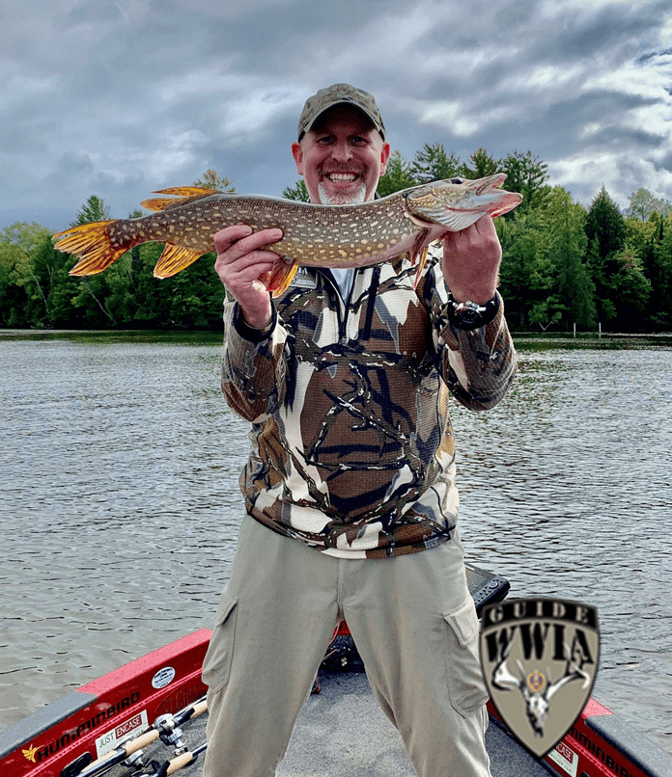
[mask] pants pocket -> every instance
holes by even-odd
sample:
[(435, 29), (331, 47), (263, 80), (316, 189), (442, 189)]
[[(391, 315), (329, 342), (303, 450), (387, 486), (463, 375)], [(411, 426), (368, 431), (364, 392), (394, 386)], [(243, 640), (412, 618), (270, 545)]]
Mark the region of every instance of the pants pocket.
[(202, 673), (202, 681), (213, 691), (217, 691), (228, 683), (231, 669), (234, 649), (238, 599), (232, 597), (225, 588), (220, 600), (215, 621), (215, 627), (204, 659)]
[(466, 604), (454, 611), (443, 613), (443, 617), (448, 627), (447, 632), (449, 647), (447, 654), (447, 664), (448, 682), (451, 705), (465, 718), (485, 704), (489, 696), (483, 677), (479, 654), (479, 624), (473, 601), (469, 600)]

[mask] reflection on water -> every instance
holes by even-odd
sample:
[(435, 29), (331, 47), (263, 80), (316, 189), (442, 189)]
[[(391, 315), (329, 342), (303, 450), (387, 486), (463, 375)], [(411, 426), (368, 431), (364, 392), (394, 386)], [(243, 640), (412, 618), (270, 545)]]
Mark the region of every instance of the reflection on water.
[[(0, 639), (0, 728), (105, 672), (210, 622), (231, 562), (241, 507), (237, 480), (248, 446), (246, 424), (232, 415), (219, 394), (219, 344), (216, 337), (100, 336), (1, 338), (3, 424), (0, 433), (2, 635)], [(459, 453), (462, 534), (471, 560), (510, 578), (513, 596), (546, 595), (582, 600), (598, 606), (602, 639), (601, 661), (594, 696), (672, 752), (672, 566), (668, 535), (672, 498), (672, 347), (661, 344), (651, 347), (575, 348), (572, 341), (552, 347), (520, 343), (521, 369), (513, 389), (500, 407), (475, 415), (453, 405), (453, 418)]]

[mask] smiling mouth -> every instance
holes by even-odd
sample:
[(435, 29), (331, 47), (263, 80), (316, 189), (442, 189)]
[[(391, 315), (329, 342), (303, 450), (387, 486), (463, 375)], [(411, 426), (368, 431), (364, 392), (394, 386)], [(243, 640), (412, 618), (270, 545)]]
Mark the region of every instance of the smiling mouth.
[(352, 182), (356, 180), (360, 177), (359, 174), (353, 173), (346, 173), (335, 172), (331, 173), (326, 173), (325, 176), (329, 181), (336, 183), (348, 183)]

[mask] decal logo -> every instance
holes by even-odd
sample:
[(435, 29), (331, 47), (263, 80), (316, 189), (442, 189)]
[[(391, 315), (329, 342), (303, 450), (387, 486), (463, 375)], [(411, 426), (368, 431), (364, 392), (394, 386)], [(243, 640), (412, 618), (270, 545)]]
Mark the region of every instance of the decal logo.
[(156, 672), (152, 680), (152, 687), (156, 689), (162, 689), (171, 683), (176, 675), (176, 670), (172, 667), (164, 667)]
[(92, 706), (85, 711), (85, 715), (89, 713), (90, 717), (79, 719), (76, 726), (58, 732), (55, 739), (46, 744), (35, 746), (31, 743), (30, 748), (22, 750), (24, 757), (33, 763), (41, 763), (79, 739), (86, 739), (97, 727), (105, 724), (113, 717), (137, 704), (140, 698), (139, 693), (135, 692), (130, 696), (100, 709), (99, 705), (94, 705), (99, 709), (94, 716)]
[(96, 739), (95, 742), (97, 757), (99, 758), (118, 747), (120, 742), (132, 734), (136, 734), (148, 727), (148, 716), (146, 710), (142, 710), (131, 718), (118, 725), (113, 729), (105, 733)]
[(22, 752), (25, 758), (32, 763), (36, 763), (36, 755), (39, 749), (38, 747), (34, 747), (31, 743), (31, 746), (27, 749), (23, 749)]
[(314, 272), (303, 266), (299, 266), (292, 282), (292, 285), (302, 288), (313, 289), (317, 288), (317, 278)]
[(595, 681), (599, 652), (599, 634), (596, 608), (575, 602), (549, 598), (531, 598), (513, 600), (483, 607), (480, 644), (483, 675), (494, 705), (504, 722), (521, 744), (537, 758), (541, 758), (557, 745), (576, 721), (588, 700)]

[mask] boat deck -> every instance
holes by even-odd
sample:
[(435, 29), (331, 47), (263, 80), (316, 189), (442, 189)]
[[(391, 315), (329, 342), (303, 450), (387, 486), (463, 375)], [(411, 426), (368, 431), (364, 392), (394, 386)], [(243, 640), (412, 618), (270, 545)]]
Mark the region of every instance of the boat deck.
[[(398, 733), (379, 708), (364, 673), (321, 673), (321, 692), (311, 696), (301, 712), (285, 758), (278, 768), (278, 777), (408, 777), (417, 777)], [(496, 723), (491, 722), (486, 738), (493, 777), (548, 777), (549, 771), (529, 755)], [(194, 748), (205, 740), (206, 714), (184, 726), (185, 741)], [(177, 774), (189, 777), (200, 775), (204, 756), (200, 755), (196, 762), (181, 769)], [(167, 748), (159, 743), (154, 754), (148, 749), (147, 754), (158, 760), (166, 759)], [(128, 771), (117, 766), (110, 774), (116, 777)]]
[[(321, 692), (309, 699), (300, 716), (286, 757), (278, 770), (279, 777), (300, 777), (306, 775), (313, 777), (418, 777), (408, 757), (400, 736), (376, 702), (364, 673), (321, 674)], [(549, 772), (526, 752), (499, 726), (491, 722), (486, 738), (493, 777), (548, 777)]]

